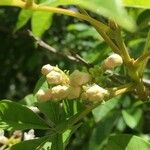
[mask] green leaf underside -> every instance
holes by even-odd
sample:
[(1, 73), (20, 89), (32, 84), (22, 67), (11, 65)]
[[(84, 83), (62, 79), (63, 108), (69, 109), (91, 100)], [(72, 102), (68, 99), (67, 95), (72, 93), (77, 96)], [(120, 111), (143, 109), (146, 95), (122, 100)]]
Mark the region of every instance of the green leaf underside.
[(11, 5), (13, 2), (13, 0), (0, 0), (0, 5)]
[(2, 100), (1, 102), (0, 100), (0, 127), (2, 128), (15, 130), (19, 130), (32, 129), (32, 128), (37, 129), (48, 129), (49, 127), (40, 117), (28, 108), (26, 107), (11, 101), (6, 100)]
[(143, 8), (147, 8), (150, 9), (150, 1), (148, 0), (123, 0), (123, 4), (126, 6), (131, 7)]

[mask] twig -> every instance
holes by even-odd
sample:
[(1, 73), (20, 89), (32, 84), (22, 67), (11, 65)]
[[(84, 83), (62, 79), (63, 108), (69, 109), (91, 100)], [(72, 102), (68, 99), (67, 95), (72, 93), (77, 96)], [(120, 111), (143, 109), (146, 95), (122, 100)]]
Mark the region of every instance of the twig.
[(78, 55), (77, 54), (74, 56), (66, 54), (59, 52), (53, 47), (49, 45), (37, 37), (36, 38), (30, 30), (28, 30), (29, 34), (36, 42), (39, 46), (58, 56), (61, 57), (68, 59), (69, 61), (77, 63), (82, 64), (87, 67), (89, 67), (87, 68), (91, 67), (91, 64), (87, 62), (82, 58)]
[(147, 60), (145, 59), (148, 59), (150, 56), (150, 47), (146, 53), (142, 55), (136, 60), (134, 65), (137, 66), (142, 62)]

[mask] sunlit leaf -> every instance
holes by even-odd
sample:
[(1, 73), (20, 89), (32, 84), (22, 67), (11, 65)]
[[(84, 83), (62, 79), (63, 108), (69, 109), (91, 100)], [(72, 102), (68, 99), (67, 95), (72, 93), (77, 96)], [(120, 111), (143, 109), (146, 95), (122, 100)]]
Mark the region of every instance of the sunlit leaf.
[(129, 7), (133, 7), (144, 8), (149, 8), (150, 10), (150, 1), (148, 0), (123, 0), (124, 5)]
[(49, 127), (40, 117), (28, 108), (17, 103), (10, 101), (6, 100), (2, 100), (1, 102), (0, 100), (0, 128), (8, 129), (19, 130), (32, 129), (48, 129)]
[(33, 11), (24, 9), (22, 10), (21, 11), (19, 14), (15, 29), (15, 31), (16, 31), (23, 27), (28, 21), (31, 17), (32, 16), (32, 12)]
[(49, 28), (52, 22), (52, 13), (39, 11), (36, 11), (35, 13), (34, 11), (31, 22), (32, 26), (32, 31), (35, 36), (41, 37), (44, 32)]

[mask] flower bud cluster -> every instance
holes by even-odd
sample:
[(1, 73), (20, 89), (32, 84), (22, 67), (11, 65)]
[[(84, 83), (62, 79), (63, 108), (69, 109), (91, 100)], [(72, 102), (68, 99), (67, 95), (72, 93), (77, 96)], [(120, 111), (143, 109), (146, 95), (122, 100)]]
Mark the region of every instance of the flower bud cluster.
[(104, 60), (103, 65), (103, 66), (107, 71), (107, 69), (111, 70), (118, 66), (120, 66), (123, 62), (122, 57), (120, 55), (113, 53), (115, 54), (112, 54)]
[(48, 64), (46, 65), (44, 65), (41, 70), (41, 73), (46, 76), (46, 77), (48, 84), (52, 86), (51, 88), (45, 91), (41, 89), (37, 92), (37, 99), (42, 102), (52, 100), (56, 101), (64, 99), (72, 99), (79, 98), (81, 94), (82, 88), (82, 86), (86, 84), (91, 81), (91, 76), (89, 73), (81, 72), (77, 70), (75, 70), (72, 74), (68, 75), (61, 70), (57, 67), (52, 66)]

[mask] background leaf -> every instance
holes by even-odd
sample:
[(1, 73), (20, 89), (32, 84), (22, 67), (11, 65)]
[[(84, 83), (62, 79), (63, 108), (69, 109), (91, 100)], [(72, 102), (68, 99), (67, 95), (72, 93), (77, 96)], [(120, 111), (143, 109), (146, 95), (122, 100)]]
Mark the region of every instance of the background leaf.
[(28, 108), (17, 103), (10, 101), (6, 100), (2, 100), (1, 102), (0, 100), (0, 127), (3, 128), (7, 129), (18, 130), (32, 129), (47, 129), (49, 128), (47, 124), (37, 115)]
[(35, 86), (35, 88), (33, 92), (35, 95), (37, 93), (39, 89), (47, 90), (48, 88), (48, 84), (46, 80), (46, 77), (44, 76), (42, 76), (37, 82)]
[(122, 113), (124, 120), (126, 123), (130, 128), (134, 128), (137, 127), (137, 126), (139, 123), (142, 116), (142, 110), (139, 108), (136, 109), (135, 107), (135, 110), (131, 112), (130, 110), (130, 112), (126, 110), (123, 110)]
[(107, 150), (138, 150), (136, 149), (141, 150), (149, 150), (150, 148), (150, 143), (149, 143), (145, 141), (141, 138), (136, 136), (131, 135), (121, 134), (122, 135), (117, 135), (110, 137), (110, 138), (106, 147)]
[(31, 23), (32, 27), (32, 31), (35, 36), (39, 37), (43, 36), (42, 35), (45, 31), (46, 30), (49, 28), (52, 22), (52, 18), (53, 14), (48, 12), (39, 11), (35, 11), (32, 16)]
[(100, 105), (93, 110), (92, 111), (95, 121), (98, 122), (102, 119), (113, 109), (118, 105), (119, 101), (119, 97), (117, 98), (118, 97), (114, 98), (113, 98), (105, 103)]
[(102, 147), (105, 141), (109, 136), (118, 118), (119, 114), (118, 112), (112, 112), (108, 115), (107, 116), (107, 117), (103, 119), (99, 122), (97, 123), (95, 128), (93, 130), (92, 134), (90, 138), (89, 146), (89, 150), (100, 150)]
[(21, 28), (28, 22), (32, 15), (32, 12), (33, 11), (24, 9), (20, 11), (16, 25), (15, 29), (13, 30), (15, 31), (19, 30)]

